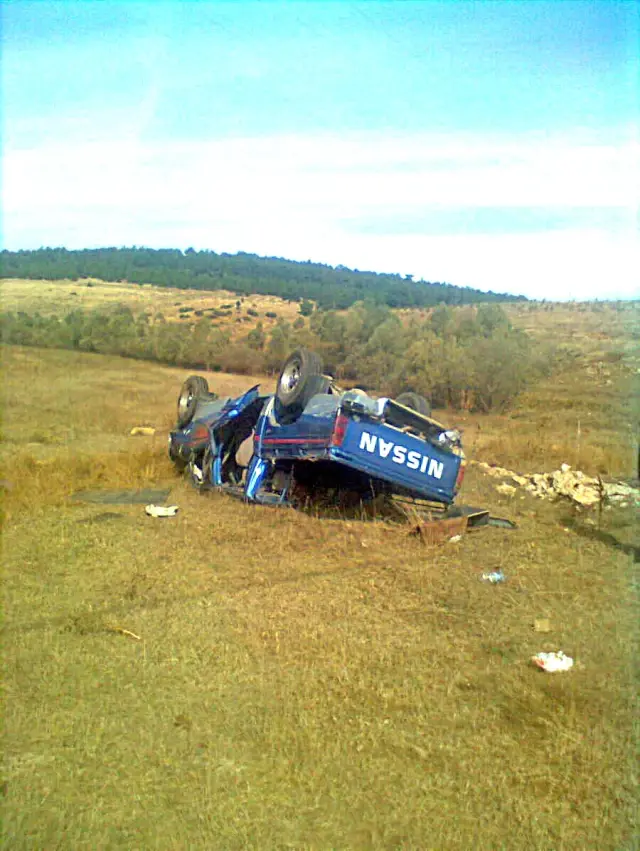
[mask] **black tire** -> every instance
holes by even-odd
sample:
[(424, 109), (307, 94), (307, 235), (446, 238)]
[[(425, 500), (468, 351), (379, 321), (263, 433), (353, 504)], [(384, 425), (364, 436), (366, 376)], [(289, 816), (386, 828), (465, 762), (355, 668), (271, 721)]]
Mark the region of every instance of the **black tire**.
[(178, 399), (178, 403), (177, 422), (179, 427), (183, 428), (191, 422), (194, 416), (199, 400), (210, 396), (209, 391), (208, 382), (202, 376), (192, 375), (183, 383)]
[(318, 355), (306, 349), (302, 348), (293, 352), (284, 363), (276, 387), (276, 398), (282, 408), (302, 410), (313, 395), (319, 391), (319, 384), (317, 377), (322, 375), (322, 360)]
[(408, 391), (399, 395), (396, 400), (400, 404), (413, 410), (425, 416), (431, 416), (431, 406), (425, 397), (412, 391)]

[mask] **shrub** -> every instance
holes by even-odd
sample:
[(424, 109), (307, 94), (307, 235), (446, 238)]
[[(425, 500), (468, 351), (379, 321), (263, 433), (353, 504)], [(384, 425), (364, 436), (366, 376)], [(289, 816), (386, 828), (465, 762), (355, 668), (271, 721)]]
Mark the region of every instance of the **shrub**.
[(245, 343), (234, 343), (229, 346), (220, 354), (218, 359), (222, 370), (239, 374), (249, 374), (262, 371), (264, 367), (264, 359), (262, 353), (250, 347)]
[(248, 346), (253, 349), (259, 350), (263, 350), (266, 340), (266, 336), (263, 329), (262, 323), (258, 322), (255, 327), (248, 334), (246, 340)]
[[(512, 327), (502, 310), (496, 306), (437, 309), (422, 319), (414, 314), (403, 322), (387, 308), (361, 302), (346, 311), (314, 311), (308, 323), (299, 315), (292, 325), (281, 319), (266, 334), (261, 322), (242, 340), (231, 344), (230, 335), (202, 316), (230, 317), (232, 310), (195, 311), (198, 322), (167, 322), (159, 312), (150, 323), (148, 313), (135, 314), (123, 305), (89, 311), (72, 310), (62, 319), (21, 311), (0, 316), (2, 339), (8, 343), (70, 349), (148, 359), (184, 366), (218, 368), (244, 373), (266, 370), (276, 373), (291, 350), (301, 345), (318, 351), (335, 376), (389, 395), (410, 389), (429, 397), (435, 406), (481, 411), (504, 410), (527, 385), (550, 372), (557, 359), (551, 350), (533, 344), (525, 333)], [(182, 306), (177, 313), (181, 320), (189, 320), (194, 309)], [(237, 323), (252, 323), (249, 315), (235, 317)], [(570, 349), (559, 353), (567, 362), (572, 356)], [(265, 316), (277, 320), (277, 314), (271, 310)]]

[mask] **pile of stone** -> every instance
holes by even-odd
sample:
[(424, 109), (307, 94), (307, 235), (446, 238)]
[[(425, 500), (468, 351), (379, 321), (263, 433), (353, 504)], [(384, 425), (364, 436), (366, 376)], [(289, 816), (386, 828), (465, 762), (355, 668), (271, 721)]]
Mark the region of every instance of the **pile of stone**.
[(575, 471), (567, 464), (563, 464), (560, 469), (550, 473), (536, 473), (528, 475), (521, 475), (504, 468), (492, 466), (484, 462), (478, 462), (478, 466), (491, 476), (511, 480), (514, 484), (503, 482), (496, 486), (499, 492), (509, 495), (515, 494), (518, 486), (537, 497), (552, 499), (564, 496), (585, 507), (591, 507), (600, 504), (616, 504), (622, 507), (635, 503), (640, 505), (640, 490), (622, 482), (606, 483), (599, 478), (589, 477), (581, 471)]

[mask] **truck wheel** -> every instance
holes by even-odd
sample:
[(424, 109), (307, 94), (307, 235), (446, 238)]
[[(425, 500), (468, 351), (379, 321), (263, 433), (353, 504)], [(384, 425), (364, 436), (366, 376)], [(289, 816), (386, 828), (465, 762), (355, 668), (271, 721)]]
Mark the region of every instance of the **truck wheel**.
[(294, 408), (303, 409), (313, 395), (318, 392), (318, 382), (316, 377), (322, 375), (322, 361), (319, 355), (302, 348), (290, 354), (283, 366), (276, 387), (276, 397), (282, 408), (287, 409)]
[(396, 400), (399, 404), (403, 405), (425, 416), (431, 416), (431, 406), (425, 397), (412, 391), (408, 391), (399, 395)]
[(192, 375), (183, 384), (178, 398), (177, 413), (177, 418), (178, 426), (182, 428), (189, 424), (194, 416), (199, 399), (209, 396), (209, 391), (208, 382), (202, 376)]

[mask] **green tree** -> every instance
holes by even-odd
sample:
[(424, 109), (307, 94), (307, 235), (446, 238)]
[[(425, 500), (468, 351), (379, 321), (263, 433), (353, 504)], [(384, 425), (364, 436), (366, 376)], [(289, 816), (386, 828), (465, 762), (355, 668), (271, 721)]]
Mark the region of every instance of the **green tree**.
[(396, 395), (405, 390), (411, 390), (421, 394), (431, 400), (433, 404), (442, 405), (446, 404), (446, 377), (444, 369), (444, 341), (431, 330), (426, 330), (415, 340), (406, 349), (402, 364), (395, 377), (393, 391)]
[(473, 352), (475, 369), (474, 386), (477, 407), (486, 412), (493, 410), (503, 410), (525, 388), (528, 377), (528, 347), (520, 335), (503, 332), (481, 339), (474, 345)]
[(500, 330), (510, 330), (511, 324), (504, 310), (497, 304), (479, 305), (477, 312), (477, 321), (485, 337), (490, 337), (496, 332)]
[(396, 316), (392, 315), (376, 327), (368, 341), (351, 352), (346, 361), (346, 368), (366, 385), (386, 393), (392, 392), (396, 375), (401, 366), (405, 347), (405, 343), (402, 325)]
[(248, 334), (246, 340), (248, 346), (255, 350), (262, 351), (264, 348), (266, 340), (266, 335), (263, 328), (262, 322), (259, 321), (253, 329)]
[(265, 366), (270, 373), (274, 373), (278, 371), (291, 350), (291, 327), (286, 321), (280, 320), (272, 330), (270, 339), (266, 349)]
[(452, 308), (444, 304), (440, 304), (433, 310), (429, 319), (429, 323), (430, 327), (437, 336), (444, 337), (454, 333), (455, 329), (455, 318)]

